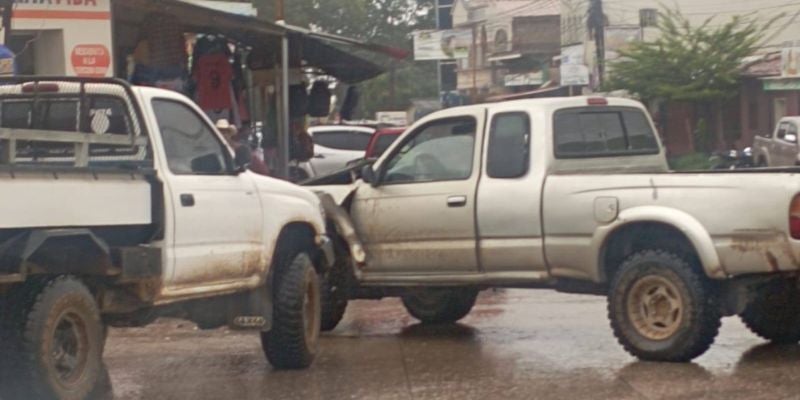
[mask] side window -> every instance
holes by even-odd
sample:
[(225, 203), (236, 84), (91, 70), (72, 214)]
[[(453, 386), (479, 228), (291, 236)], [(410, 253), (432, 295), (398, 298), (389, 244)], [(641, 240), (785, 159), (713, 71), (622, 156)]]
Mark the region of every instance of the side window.
[(385, 165), (384, 181), (388, 183), (412, 183), (463, 180), (468, 179), (472, 174), (477, 123), (474, 118), (468, 117), (447, 119), (433, 122), (421, 128), (407, 140), (398, 153), (392, 155)]
[(229, 163), (230, 155), (212, 129), (191, 109), (185, 105), (177, 102), (166, 100), (154, 100), (152, 105), (163, 141), (170, 170), (176, 175), (221, 175), (230, 172)]
[(487, 166), (488, 177), (504, 179), (518, 178), (527, 174), (530, 162), (530, 119), (527, 113), (518, 112), (501, 114), (494, 116), (491, 127), (488, 147)]
[(365, 151), (371, 138), (370, 134), (366, 132), (342, 130), (340, 131), (319, 131), (313, 134), (313, 139), (314, 143), (321, 146), (337, 150), (358, 151)]
[(652, 126), (642, 111), (637, 109), (620, 107), (610, 107), (601, 109), (589, 108), (569, 109), (557, 112), (554, 117), (554, 129), (555, 153), (558, 158), (576, 158), (655, 154), (660, 151)]
[(779, 128), (777, 134), (777, 138), (780, 139), (784, 139), (786, 135), (787, 131), (787, 126), (789, 125), (785, 123), (781, 123), (779, 126)]
[(790, 124), (787, 124), (787, 128), (785, 138), (784, 138), (787, 142), (795, 144), (798, 142), (798, 130), (796, 126), (792, 123), (788, 123)]

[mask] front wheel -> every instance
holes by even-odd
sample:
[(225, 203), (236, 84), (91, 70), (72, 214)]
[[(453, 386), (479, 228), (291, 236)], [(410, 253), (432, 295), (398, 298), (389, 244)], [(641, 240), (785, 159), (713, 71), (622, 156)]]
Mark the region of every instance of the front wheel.
[(61, 399), (83, 399), (91, 394), (103, 374), (102, 361), (104, 330), (95, 300), (86, 286), (73, 277), (60, 277), (49, 281), (32, 282), (14, 290), (6, 307), (9, 312), (4, 315), (3, 328), (6, 332), (8, 342), (2, 355), (3, 382), (0, 382), (0, 395), (10, 398)]
[(402, 297), (403, 304), (409, 313), (415, 318), (426, 324), (435, 324), (454, 323), (465, 317), (471, 310), (476, 302), (479, 291), (471, 288), (456, 289), (446, 288), (425, 288), (411, 290)]
[(775, 343), (788, 344), (800, 342), (800, 290), (797, 285), (798, 281), (786, 280), (778, 280), (761, 287), (740, 317), (743, 322), (752, 332), (765, 339)]
[(708, 350), (718, 333), (721, 317), (717, 296), (712, 284), (705, 276), (679, 255), (665, 251), (643, 251), (628, 258), (620, 267), (611, 284), (608, 307), (609, 316), (614, 333), (620, 343), (630, 354), (647, 361), (688, 362)]
[(261, 335), (263, 350), (269, 362), (277, 369), (299, 369), (306, 368), (312, 364), (317, 352), (320, 333), (320, 282), (309, 255), (300, 252), (289, 264), (280, 268), (274, 286), (274, 302), (273, 321), (271, 329)]

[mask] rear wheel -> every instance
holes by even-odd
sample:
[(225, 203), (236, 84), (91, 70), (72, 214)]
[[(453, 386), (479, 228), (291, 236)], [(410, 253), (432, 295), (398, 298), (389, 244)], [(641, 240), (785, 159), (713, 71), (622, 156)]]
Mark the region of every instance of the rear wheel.
[(627, 352), (643, 360), (652, 361), (687, 362), (704, 353), (712, 344), (719, 330), (721, 315), (716, 293), (711, 282), (685, 259), (678, 255), (665, 251), (643, 251), (632, 256), (623, 263), (612, 282), (608, 308), (610, 321), (615, 335)]
[(277, 369), (299, 369), (309, 367), (317, 354), (320, 331), (320, 280), (309, 256), (300, 252), (289, 264), (279, 269), (274, 286), (274, 304), (272, 330), (261, 334), (263, 350), (269, 362)]
[(3, 330), (7, 330), (3, 341), (8, 341), (3, 350), (3, 380), (0, 384), (0, 394), (12, 398), (59, 399), (83, 399), (91, 394), (102, 374), (103, 327), (95, 300), (87, 288), (77, 279), (69, 277), (61, 277), (51, 280), (27, 284), (14, 290), (7, 308)]
[(426, 324), (431, 324), (454, 323), (465, 317), (472, 309), (476, 301), (479, 290), (470, 288), (425, 288), (421, 289), (414, 289), (402, 296), (402, 302), (409, 313), (415, 318)]
[(740, 316), (745, 325), (754, 333), (763, 338), (772, 342), (786, 344), (800, 342), (800, 291), (797, 286), (798, 282), (787, 280), (778, 280), (762, 287)]

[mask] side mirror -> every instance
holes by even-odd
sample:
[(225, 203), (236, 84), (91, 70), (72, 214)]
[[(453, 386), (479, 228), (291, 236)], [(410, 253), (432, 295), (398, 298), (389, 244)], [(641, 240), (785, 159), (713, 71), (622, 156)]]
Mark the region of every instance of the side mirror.
[(378, 187), (377, 177), (375, 172), (371, 165), (365, 165), (361, 171), (361, 177), (363, 181), (369, 184), (374, 187)]
[(246, 171), (252, 162), (252, 153), (249, 147), (245, 145), (241, 145), (243, 146), (238, 146), (235, 150), (235, 158), (234, 160), (236, 171), (240, 173)]

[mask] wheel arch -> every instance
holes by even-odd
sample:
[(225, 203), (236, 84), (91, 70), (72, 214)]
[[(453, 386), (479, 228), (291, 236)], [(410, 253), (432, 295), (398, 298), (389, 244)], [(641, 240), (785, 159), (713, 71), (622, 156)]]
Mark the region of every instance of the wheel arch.
[(18, 273), (24, 276), (35, 274), (64, 275), (71, 274), (80, 276), (91, 275), (108, 275), (113, 268), (111, 248), (104, 240), (96, 235), (89, 229), (32, 229), (21, 232), (0, 245), (0, 260), (6, 270), (1, 272)]
[(598, 255), (599, 277), (602, 282), (608, 282), (621, 262), (630, 255), (645, 249), (666, 248), (690, 257), (701, 266), (707, 277), (722, 279), (727, 276), (710, 235), (699, 221), (690, 215), (678, 210), (660, 207), (642, 207), (624, 211), (619, 217), (618, 222), (598, 232), (595, 242), (600, 243)]

